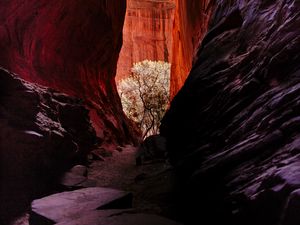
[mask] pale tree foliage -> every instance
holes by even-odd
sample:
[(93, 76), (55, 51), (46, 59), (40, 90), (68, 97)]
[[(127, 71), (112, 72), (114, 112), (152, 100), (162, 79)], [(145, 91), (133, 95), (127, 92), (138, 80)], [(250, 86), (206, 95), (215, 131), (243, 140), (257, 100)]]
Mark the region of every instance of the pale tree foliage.
[(124, 112), (131, 119), (136, 122), (143, 133), (143, 139), (148, 136), (159, 133), (160, 122), (169, 104), (170, 69), (170, 63), (159, 61), (143, 60), (145, 61), (139, 62), (134, 64), (131, 70), (132, 73), (126, 78), (119, 81), (118, 86), (119, 95), (120, 95)]

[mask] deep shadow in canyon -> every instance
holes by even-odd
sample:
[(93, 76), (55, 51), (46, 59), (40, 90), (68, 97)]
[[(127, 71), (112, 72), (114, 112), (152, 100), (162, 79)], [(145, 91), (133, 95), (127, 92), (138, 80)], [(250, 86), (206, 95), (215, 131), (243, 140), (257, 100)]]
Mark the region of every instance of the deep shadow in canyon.
[[(130, 15), (146, 22), (144, 36), (124, 41), (135, 54), (140, 50), (151, 51), (151, 55), (163, 55), (160, 48), (147, 47), (147, 35), (167, 48), (172, 65), (171, 84), (171, 96), (175, 96), (162, 122), (160, 134), (166, 138), (167, 161), (171, 163), (171, 169), (175, 180), (173, 184), (176, 192), (171, 201), (177, 206), (171, 209), (176, 216), (166, 215), (184, 224), (289, 225), (300, 224), (299, 210), (300, 198), (300, 167), (299, 116), (300, 108), (299, 81), (300, 41), (298, 28), (300, 24), (300, 2), (295, 0), (260, 1), (256, 0), (242, 1), (175, 0), (171, 1), (131, 1)], [(57, 180), (62, 173), (78, 163), (83, 164), (87, 154), (93, 150), (111, 152), (128, 144), (137, 146), (139, 133), (131, 122), (124, 115), (116, 89), (115, 80), (118, 59), (122, 44), (122, 26), (131, 26), (130, 21), (125, 22), (126, 0), (116, 2), (103, 0), (93, 1), (30, 1), (21, 3), (17, 0), (0, 2), (0, 67), (0, 130), (1, 224), (6, 224), (24, 209), (28, 209), (32, 200), (54, 189)], [(166, 39), (166, 31), (170, 32), (170, 18), (174, 18), (172, 32), (172, 45)], [(132, 64), (133, 56), (123, 55), (121, 65)], [(126, 218), (129, 222), (135, 215), (124, 215), (123, 211), (118, 219)], [(151, 25), (154, 31), (161, 29), (158, 36), (151, 34)], [(149, 182), (144, 195), (152, 190)], [(150, 14), (143, 10), (151, 5)], [(109, 223), (113, 224), (112, 218), (105, 218)], [(142, 44), (144, 48), (133, 48)], [(144, 179), (143, 174), (136, 179)], [(153, 184), (163, 185), (161, 181)], [(143, 192), (138, 192), (141, 199)]]

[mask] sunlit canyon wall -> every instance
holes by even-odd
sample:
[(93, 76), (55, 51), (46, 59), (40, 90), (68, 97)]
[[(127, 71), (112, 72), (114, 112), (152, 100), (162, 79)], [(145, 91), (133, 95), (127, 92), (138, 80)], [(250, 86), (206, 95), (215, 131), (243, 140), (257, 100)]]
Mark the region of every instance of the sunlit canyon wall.
[(181, 0), (144, 0), (140, 1), (134, 0), (129, 0), (127, 4), (127, 9), (123, 32), (124, 38), (117, 69), (117, 80), (127, 77), (132, 67), (133, 63), (147, 59), (154, 60), (160, 60), (172, 63), (171, 74), (171, 82), (170, 95), (172, 99), (182, 86), (192, 66), (194, 55), (207, 29), (209, 19), (213, 5), (211, 1)]
[(127, 0), (127, 9), (123, 32), (123, 46), (121, 51), (117, 69), (117, 80), (124, 78), (129, 74), (134, 63), (142, 61), (146, 59), (150, 60), (172, 62), (172, 35), (175, 6), (173, 0)]
[(213, 5), (211, 0), (175, 0), (176, 7), (174, 23), (173, 30), (173, 45), (172, 49), (173, 53), (171, 63), (172, 61), (171, 74), (171, 84), (170, 95), (172, 99), (183, 85), (191, 69), (194, 56), (201, 41), (208, 28), (208, 24), (212, 9), (214, 5)]

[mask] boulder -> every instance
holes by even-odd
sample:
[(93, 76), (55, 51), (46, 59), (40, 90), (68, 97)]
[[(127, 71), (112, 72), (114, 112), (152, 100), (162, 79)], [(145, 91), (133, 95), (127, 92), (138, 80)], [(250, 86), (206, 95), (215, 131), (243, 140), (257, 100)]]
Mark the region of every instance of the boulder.
[(64, 187), (70, 188), (81, 187), (81, 184), (87, 180), (87, 177), (86, 177), (79, 175), (73, 173), (67, 172), (62, 177), (60, 181), (61, 185), (66, 186)]
[(88, 172), (88, 168), (85, 166), (81, 165), (77, 165), (75, 166), (70, 169), (70, 173), (75, 174), (77, 175), (86, 177)]
[(136, 161), (136, 165), (140, 165), (147, 162), (154, 162), (158, 160), (165, 160), (166, 158), (166, 140), (163, 136), (157, 135), (151, 135), (144, 140), (139, 147), (137, 151)]
[(88, 170), (86, 166), (81, 165), (77, 165), (73, 167), (68, 171), (69, 172), (64, 173), (60, 180), (60, 184), (64, 187), (69, 190), (82, 188), (87, 187), (93, 187), (97, 186), (97, 182), (93, 180), (87, 178), (87, 176)]

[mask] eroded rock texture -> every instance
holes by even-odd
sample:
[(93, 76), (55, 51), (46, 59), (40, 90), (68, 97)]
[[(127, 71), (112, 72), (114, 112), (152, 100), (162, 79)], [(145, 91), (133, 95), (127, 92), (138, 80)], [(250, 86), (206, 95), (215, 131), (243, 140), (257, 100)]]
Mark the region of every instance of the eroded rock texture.
[(119, 98), (117, 94), (114, 78), (118, 56), (122, 43), (122, 30), (126, 6), (126, 0), (121, 0), (117, 2), (104, 0), (92, 0), (87, 2), (83, 0), (76, 1), (68, 0), (61, 1), (35, 0), (25, 1), (14, 0), (10, 1), (1, 1), (0, 6), (0, 65), (19, 75), (24, 79), (50, 87), (73, 96), (79, 97), (85, 100), (85, 104), (91, 109), (91, 117), (98, 136), (109, 144), (129, 142), (132, 140), (132, 133), (128, 128), (128, 123), (123, 115)]
[(89, 112), (84, 106), (80, 100), (34, 84), (26, 82), (18, 78), (4, 70), (0, 69), (0, 182), (0, 224), (9, 224), (8, 220), (15, 216), (27, 207), (31, 198), (50, 189), (62, 172), (76, 162), (81, 161), (86, 153), (91, 150), (96, 142), (95, 132), (90, 123)]
[(117, 81), (127, 76), (130, 74), (133, 63), (139, 62), (147, 59), (150, 60), (172, 62), (172, 35), (174, 15), (175, 7), (174, 0), (127, 0), (127, 8), (123, 32), (124, 39), (117, 70)]
[(300, 167), (300, 69), (300, 40), (299, 36), (300, 16), (300, 2), (295, 0), (261, 1), (215, 1), (215, 10), (211, 18), (209, 31), (203, 40), (194, 65), (184, 86), (174, 99), (161, 127), (161, 131), (167, 138), (167, 144), (172, 161), (182, 178), (184, 194), (182, 204), (190, 223), (200, 224), (237, 224), (250, 225), (299, 224), (299, 216), (296, 212), (299, 207)]
[(173, 38), (173, 45), (172, 49), (174, 54), (172, 56), (171, 80), (171, 84), (170, 95), (172, 99), (183, 85), (186, 79), (188, 74), (191, 70), (193, 58), (202, 39), (207, 30), (207, 26), (211, 13), (213, 6), (213, 1), (209, 0), (174, 0), (176, 7), (172, 38)]

